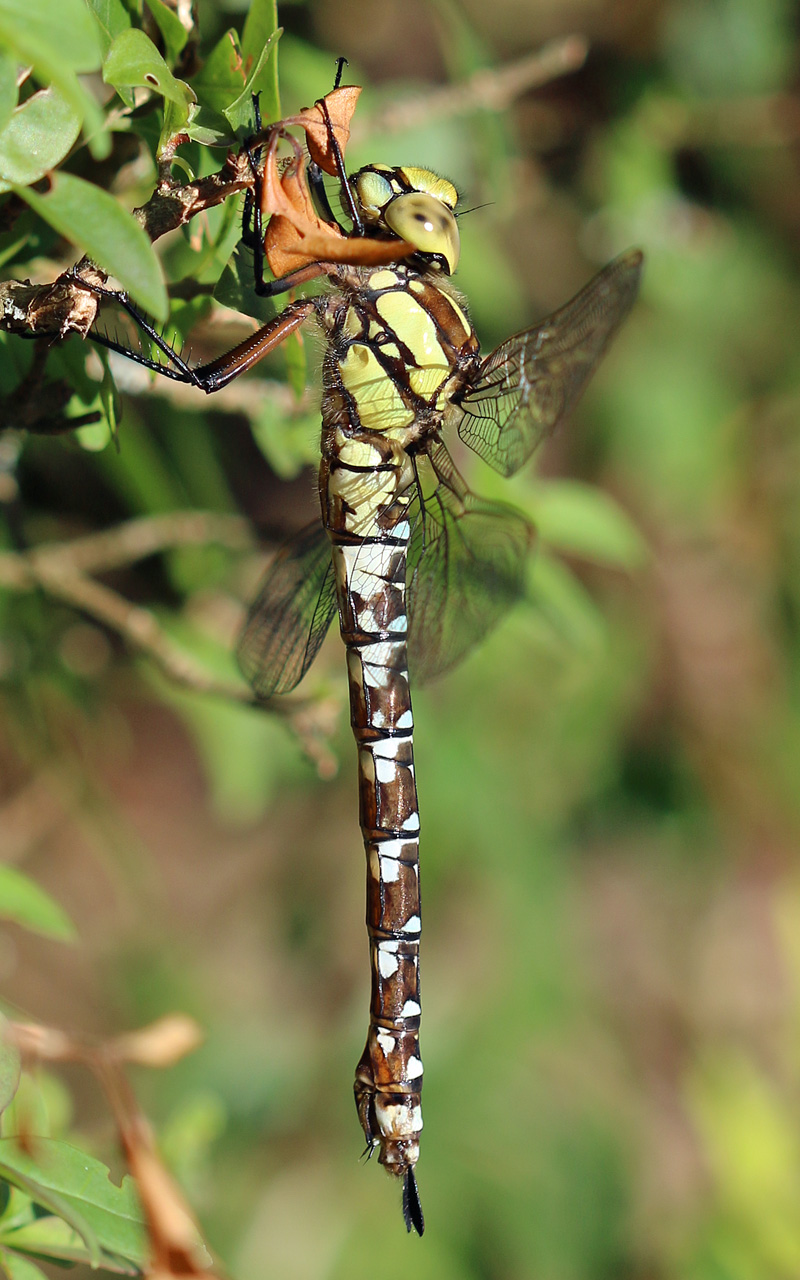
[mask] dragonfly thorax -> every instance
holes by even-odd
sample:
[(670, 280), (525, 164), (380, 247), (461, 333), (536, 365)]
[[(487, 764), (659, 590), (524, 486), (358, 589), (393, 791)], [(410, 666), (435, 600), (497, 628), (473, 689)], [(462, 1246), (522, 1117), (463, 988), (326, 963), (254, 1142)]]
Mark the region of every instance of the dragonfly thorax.
[(368, 165), (352, 175), (349, 180), (361, 217), (371, 234), (383, 232), (399, 237), (414, 245), (427, 265), (453, 275), (458, 263), (460, 248), (459, 234), (454, 212), (458, 197), (455, 187), (448, 181), (427, 170), (413, 167), (392, 168), (380, 165)]

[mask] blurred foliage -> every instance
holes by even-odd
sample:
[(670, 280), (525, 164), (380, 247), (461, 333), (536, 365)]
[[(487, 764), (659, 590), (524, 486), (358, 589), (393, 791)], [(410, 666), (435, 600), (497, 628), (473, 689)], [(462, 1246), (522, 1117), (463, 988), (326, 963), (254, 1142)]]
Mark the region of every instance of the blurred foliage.
[[(171, 1071), (135, 1083), (213, 1246), (237, 1280), (346, 1278), (608, 1280), (793, 1280), (800, 1268), (800, 890), (797, 872), (800, 738), (800, 208), (797, 8), (786, 0), (525, 0), (373, 0), (316, 0), (281, 6), (280, 109), (287, 115), (329, 89), (338, 53), (349, 56), (348, 79), (364, 85), (348, 161), (422, 164), (444, 171), (465, 195), (461, 287), (485, 349), (557, 307), (615, 252), (639, 243), (648, 255), (642, 298), (573, 420), (526, 473), (507, 483), (458, 454), (477, 493), (517, 503), (541, 525), (527, 603), (456, 674), (415, 695), (425, 909), (423, 952), (425, 1124), (420, 1180), (428, 1227), (423, 1241), (405, 1239), (393, 1186), (361, 1165), (350, 1081), (366, 1024), (367, 988), (361, 857), (341, 647), (332, 636), (307, 682), (311, 708), (332, 706), (338, 778), (323, 781), (282, 719), (171, 686), (110, 630), (39, 593), (0, 593), (0, 853), (22, 869), (0, 884), (0, 968), (8, 1012), (105, 1036), (181, 1007), (207, 1027), (206, 1045)], [(236, 248), (241, 212), (233, 200), (151, 248), (131, 237), (128, 210), (149, 198), (160, 149), (178, 127), (191, 132), (177, 159), (195, 175), (218, 169), (225, 152), (210, 145), (246, 131), (250, 87), (278, 112), (267, 5), (200, 0), (198, 42), (184, 39), (167, 4), (134, 0), (0, 0), (0, 260), (7, 275), (50, 281), (82, 251), (105, 256), (151, 309), (164, 315), (162, 273), (173, 295), (169, 332), (209, 359), (248, 332)], [(81, 434), (27, 435), (13, 420), (35, 349), (3, 333), (0, 344), (2, 550), (66, 540), (141, 515), (180, 511), (243, 512), (270, 541), (314, 517), (314, 399), (294, 400), (280, 352), (218, 403), (149, 381), (73, 339), (49, 353), (44, 385), (69, 384), (65, 420), (100, 414)], [(109, 572), (102, 581), (151, 610), (184, 651), (228, 677), (231, 645), (261, 559), (219, 545), (178, 546)], [(438, 91), (576, 31), (590, 42), (587, 65), (496, 110), (445, 110)], [(84, 1084), (63, 1095), (50, 1076), (23, 1085), (46, 1133), (113, 1161), (106, 1115)], [(54, 122), (37, 170), (29, 143), (46, 93)], [(315, 376), (315, 339), (289, 352), (295, 386), (302, 353)], [(29, 185), (58, 163), (59, 179), (47, 196)], [(2, 1062), (0, 1093), (14, 1091), (15, 1063)], [(16, 67), (34, 68), (16, 98)], [(73, 921), (80, 943), (58, 941)]]

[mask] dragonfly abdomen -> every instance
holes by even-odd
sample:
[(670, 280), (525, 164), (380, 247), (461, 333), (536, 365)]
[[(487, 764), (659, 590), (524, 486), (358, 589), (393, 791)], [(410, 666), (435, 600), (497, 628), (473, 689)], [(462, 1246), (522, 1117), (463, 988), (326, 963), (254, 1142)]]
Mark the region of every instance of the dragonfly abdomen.
[(413, 757), (413, 719), (407, 665), (406, 548), (396, 526), (382, 538), (340, 543), (334, 534), (334, 562), (339, 598), (342, 635), (347, 646), (352, 727), (358, 748), (360, 819), (367, 861), (367, 922), (371, 959), (370, 1025), (365, 1049), (356, 1070), (355, 1094), (358, 1113), (370, 1149), (379, 1147), (379, 1161), (396, 1176), (407, 1177), (417, 1161), (422, 1124), (420, 1096), (423, 1069), (419, 1051), (420, 994), (419, 980), (420, 895), (419, 890), (419, 816)]

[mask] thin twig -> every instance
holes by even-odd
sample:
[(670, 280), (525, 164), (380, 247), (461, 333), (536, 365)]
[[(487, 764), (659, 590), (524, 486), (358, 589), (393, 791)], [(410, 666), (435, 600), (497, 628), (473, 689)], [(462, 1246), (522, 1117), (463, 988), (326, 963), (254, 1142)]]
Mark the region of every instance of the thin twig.
[(479, 110), (502, 111), (523, 94), (579, 69), (585, 61), (589, 47), (586, 39), (578, 34), (550, 42), (538, 51), (512, 63), (496, 68), (479, 70), (463, 83), (431, 90), (408, 99), (393, 101), (361, 122), (353, 121), (352, 138), (359, 143), (371, 134), (396, 132), (418, 127), (427, 120), (463, 115)]
[(216, 544), (238, 552), (254, 547), (249, 522), (243, 516), (192, 511), (180, 511), (170, 513), (132, 519), (113, 528), (63, 542), (42, 544), (28, 554), (27, 559), (44, 564), (51, 573), (77, 574), (98, 573), (125, 566), (176, 546)]
[(53, 597), (88, 615), (117, 633), (130, 644), (146, 654), (172, 682), (198, 693), (209, 694), (248, 705), (261, 705), (247, 686), (237, 681), (222, 680), (214, 676), (171, 640), (151, 610), (130, 603), (110, 588), (78, 573), (64, 574), (47, 562), (30, 557), (31, 586), (37, 586)]
[[(65, 336), (73, 331), (85, 337), (97, 317), (99, 299), (81, 285), (76, 275), (95, 285), (105, 284), (106, 276), (87, 258), (83, 258), (76, 266), (53, 282), (37, 286), (28, 281), (8, 281), (0, 285), (0, 329), (29, 336), (36, 334)], [(231, 151), (218, 173), (182, 185), (169, 176), (161, 179), (149, 200), (133, 212), (152, 242), (187, 223), (198, 214), (253, 186), (254, 176), (246, 153)]]
[(321, 777), (329, 778), (336, 772), (337, 762), (328, 745), (339, 713), (340, 699), (279, 698), (261, 700), (242, 682), (217, 678), (171, 640), (151, 610), (130, 603), (118, 593), (87, 575), (126, 565), (174, 546), (217, 543), (238, 551), (252, 546), (247, 523), (242, 517), (210, 513), (178, 512), (129, 520), (113, 529), (64, 542), (45, 543), (27, 552), (0, 553), (0, 587), (18, 591), (40, 590), (81, 612), (121, 636), (130, 645), (144, 654), (174, 683), (191, 691), (218, 697), (271, 712), (283, 718)]

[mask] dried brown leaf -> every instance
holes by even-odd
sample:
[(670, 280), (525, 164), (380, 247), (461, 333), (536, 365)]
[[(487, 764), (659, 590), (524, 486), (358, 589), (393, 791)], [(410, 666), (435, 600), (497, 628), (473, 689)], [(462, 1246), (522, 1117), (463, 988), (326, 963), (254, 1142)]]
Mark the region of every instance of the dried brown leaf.
[(163, 1017), (148, 1026), (116, 1038), (109, 1046), (110, 1053), (120, 1060), (153, 1067), (169, 1067), (202, 1044), (203, 1032), (194, 1020), (184, 1014), (171, 1014)]
[(313, 107), (303, 109), (299, 114), (284, 121), (284, 125), (297, 125), (305, 130), (309, 152), (312, 159), (329, 175), (338, 176), (337, 159), (331, 146), (330, 130), (332, 130), (343, 157), (350, 135), (350, 122), (362, 90), (360, 86), (341, 86), (316, 102)]

